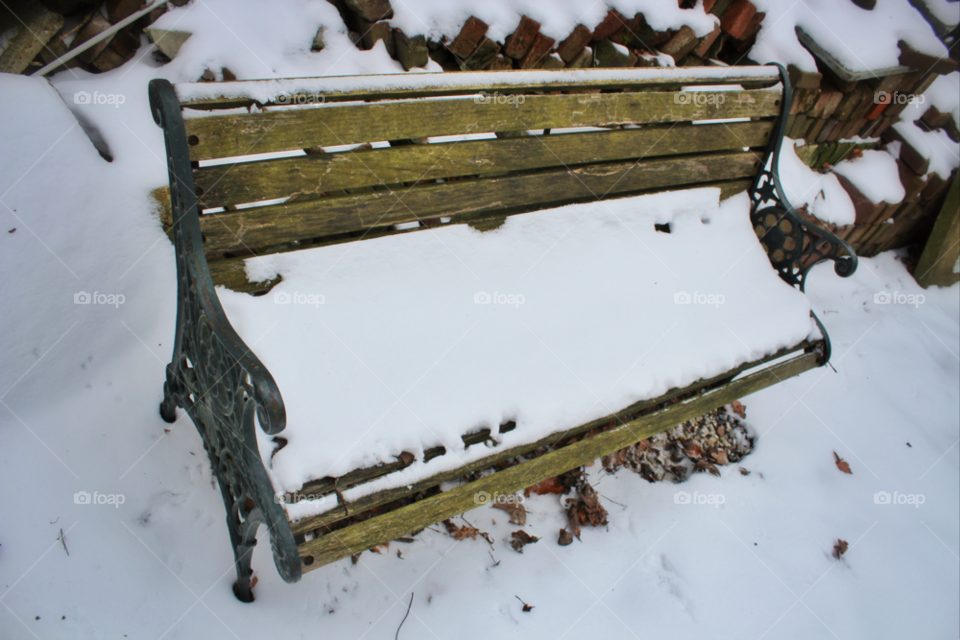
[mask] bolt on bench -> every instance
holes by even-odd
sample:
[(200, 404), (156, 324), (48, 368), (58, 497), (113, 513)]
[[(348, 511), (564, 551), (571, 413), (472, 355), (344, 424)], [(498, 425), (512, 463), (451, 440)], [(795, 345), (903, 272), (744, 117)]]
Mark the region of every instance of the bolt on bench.
[[(791, 98), (788, 76), (780, 66), (493, 72), (273, 80), (179, 85), (156, 79), (149, 86), (152, 114), (165, 135), (171, 204), (164, 220), (174, 242), (179, 284), (176, 339), (159, 413), (170, 423), (183, 408), (199, 430), (222, 492), (238, 571), (237, 598), (251, 602), (251, 559), (259, 524), (266, 524), (277, 570), (290, 583), (303, 573), (472, 509), (479, 494), (514, 493), (829, 361), (830, 339), (801, 292), (811, 267), (830, 258), (840, 276), (852, 275), (858, 260), (848, 244), (799, 218), (778, 184), (777, 161)], [(728, 280), (739, 301), (713, 310), (690, 306), (690, 319), (667, 324), (694, 287), (714, 277), (694, 256), (748, 268), (763, 286)], [(418, 391), (389, 395), (389, 381), (426, 377), (441, 409), (422, 420), (391, 408), (424, 405)], [(570, 360), (611, 392), (611, 402), (577, 395)], [(492, 357), (507, 360), (493, 381), (469, 377), (473, 362), (485, 362), (484, 335)], [(596, 328), (551, 334), (562, 320), (595, 308)], [(548, 367), (524, 369), (548, 343), (574, 345)], [(529, 291), (488, 292), (478, 274), (488, 273)], [(327, 286), (326, 297), (311, 289), (306, 306), (294, 284)], [(454, 324), (458, 335), (476, 318), (459, 340), (430, 340)], [(338, 337), (353, 323), (365, 339), (348, 344)], [(762, 322), (761, 305), (777, 305), (777, 322)], [(565, 294), (554, 297), (550, 269), (560, 272)], [(516, 321), (495, 305), (505, 300), (515, 303)], [(611, 272), (618, 287), (638, 286), (621, 294), (608, 291)], [(463, 420), (473, 410), (485, 418), (471, 427)], [(688, 362), (682, 376), (664, 363)], [(606, 361), (617, 369), (604, 379)]]

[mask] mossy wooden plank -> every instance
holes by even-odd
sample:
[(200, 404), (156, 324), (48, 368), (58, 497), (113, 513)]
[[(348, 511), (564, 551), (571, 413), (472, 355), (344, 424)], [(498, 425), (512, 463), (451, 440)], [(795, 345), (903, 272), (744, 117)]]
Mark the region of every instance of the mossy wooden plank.
[(952, 184), (925, 246), (914, 273), (919, 284), (925, 288), (935, 285), (950, 286), (960, 280), (960, 172), (955, 172)]
[(779, 114), (780, 91), (765, 90), (724, 92), (724, 102), (691, 100), (675, 92), (608, 93), (525, 96), (523, 103), (478, 103), (471, 97), (430, 100), (403, 100), (364, 104), (326, 105), (314, 108), (271, 110), (257, 113), (186, 118), (185, 123), (192, 160), (196, 160), (378, 141), (489, 132), (635, 123), (657, 123), (747, 117), (773, 117)]
[[(236, 257), (224, 258), (210, 255), (207, 260), (212, 279), (216, 286), (223, 286), (235, 291), (258, 295), (266, 293), (279, 282), (279, 279), (263, 282), (249, 282), (246, 274), (244, 262), (248, 257)], [(429, 227), (400, 230), (391, 226), (371, 229), (352, 234), (344, 234), (322, 238), (309, 243), (292, 243), (286, 246), (274, 246), (266, 250), (258, 250), (256, 255), (263, 255), (319, 247), (418, 231)], [(679, 185), (679, 189), (699, 187), (715, 187), (721, 190), (720, 200), (724, 200), (748, 189), (752, 183), (752, 178), (726, 181)], [(482, 224), (486, 219), (502, 220), (502, 214), (494, 212), (488, 216), (460, 217), (454, 218), (447, 224)], [(676, 190), (672, 188), (642, 191), (618, 195), (642, 195), (648, 193)], [(526, 212), (523, 210), (512, 209), (507, 214), (514, 215)]]
[[(322, 95), (324, 102), (420, 98), (424, 97), (472, 94), (481, 92), (506, 94), (545, 91), (568, 91), (625, 89), (630, 90), (675, 90), (685, 86), (733, 84), (749, 89), (773, 86), (781, 80), (775, 67), (768, 67), (769, 74), (759, 76), (753, 73), (737, 73), (736, 69), (728, 70), (729, 75), (721, 79), (706, 76), (700, 69), (682, 68), (672, 69), (670, 75), (638, 69), (614, 79), (593, 73), (570, 74), (564, 71), (537, 70), (537, 75), (542, 81), (532, 83), (534, 76), (528, 71), (482, 71), (459, 75), (456, 86), (452, 86), (449, 74), (417, 74), (416, 78), (405, 78), (411, 86), (396, 89), (397, 76), (363, 76), (363, 88), (342, 85), (344, 78), (323, 78), (318, 92), (284, 91), (277, 85), (278, 99), (264, 98), (263, 85), (272, 81), (251, 80), (204, 85), (182, 83), (177, 85), (178, 93), (196, 93), (199, 89), (209, 93), (180, 102), (183, 107), (208, 110), (246, 107), (258, 102), (262, 104), (307, 104), (318, 101), (317, 94)], [(504, 81), (511, 76), (521, 79), (521, 83)], [(301, 79), (301, 83), (316, 79)]]
[(809, 353), (734, 381), (714, 390), (561, 448), (529, 461), (433, 496), (298, 545), (303, 571), (306, 572), (445, 519), (477, 507), (475, 496), (481, 492), (490, 494), (511, 494), (540, 481), (599, 458), (733, 401), (818, 366), (816, 353)]
[(773, 126), (772, 120), (714, 125), (657, 125), (636, 129), (423, 145), (409, 145), (390, 148), (310, 155), (276, 160), (219, 165), (201, 168), (193, 173), (202, 208), (210, 208), (287, 197), (308, 198), (338, 190), (385, 184), (394, 184), (463, 176), (479, 175), (649, 157), (709, 152), (766, 146)]
[(315, 238), (364, 229), (444, 216), (473, 215), (496, 213), (503, 216), (506, 208), (534, 206), (544, 208), (572, 201), (647, 189), (662, 189), (676, 185), (740, 179), (754, 175), (759, 165), (758, 156), (752, 152), (735, 152), (593, 165), (487, 179), (465, 180), (357, 195), (334, 196), (310, 201), (294, 202), (201, 216), (200, 225), (205, 238), (204, 250), (210, 256), (249, 251), (306, 238)]
[[(681, 389), (674, 389), (656, 398), (637, 402), (617, 412), (564, 431), (553, 434), (531, 443), (502, 450), (466, 466), (437, 474), (407, 487), (401, 487), (367, 495), (345, 505), (338, 504), (324, 513), (291, 524), (294, 534), (304, 533), (338, 521), (350, 514), (360, 513), (456, 479), (471, 472), (490, 468), (499, 463), (530, 452), (544, 446), (551, 446), (565, 439), (614, 422), (623, 423), (627, 417), (712, 385), (791, 354), (806, 349), (810, 344), (806, 341), (795, 346), (783, 349), (762, 359), (744, 364), (720, 375), (698, 381)], [(321, 497), (333, 492), (332, 481), (325, 479), (304, 485), (303, 492)], [(375, 479), (390, 472), (381, 467), (358, 470), (353, 473), (354, 484)]]

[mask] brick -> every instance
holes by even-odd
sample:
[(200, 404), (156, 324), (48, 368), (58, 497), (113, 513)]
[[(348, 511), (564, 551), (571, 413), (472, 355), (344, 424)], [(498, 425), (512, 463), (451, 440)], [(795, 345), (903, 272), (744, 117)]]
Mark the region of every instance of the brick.
[(921, 190), (921, 195), (924, 200), (929, 201), (936, 199), (949, 185), (949, 181), (943, 179), (936, 173), (931, 173), (931, 174), (926, 186)]
[(814, 142), (828, 120), (821, 118), (815, 118), (814, 123), (805, 134), (804, 137), (808, 142)]
[(719, 24), (716, 24), (712, 32), (700, 39), (697, 45), (694, 49), (694, 53), (701, 58), (705, 58), (709, 50), (714, 43), (718, 39), (722, 32)]
[(716, 0), (704, 0), (703, 5), (703, 11), (706, 13), (710, 13), (715, 4)]
[(805, 71), (792, 64), (788, 66), (788, 74), (792, 87), (802, 89), (812, 89), (817, 90), (820, 86), (822, 78), (822, 74), (818, 72)]
[(864, 92), (858, 89), (854, 89), (853, 91), (845, 93), (834, 113), (837, 118), (844, 121), (848, 120), (852, 112), (860, 103), (864, 96)]
[(614, 9), (610, 9), (602, 22), (594, 29), (592, 40), (597, 41), (607, 39), (622, 29), (628, 21), (624, 16)]
[(793, 124), (789, 129), (786, 135), (793, 139), (798, 139), (807, 127), (807, 118), (804, 114), (800, 113), (795, 116)]
[(405, 70), (417, 67), (425, 67), (428, 63), (429, 58), (425, 35), (418, 35), (410, 38), (399, 29), (394, 29), (394, 39), (396, 50), (397, 59), (401, 64)]
[(487, 69), (492, 70), (508, 70), (513, 68), (513, 62), (511, 58), (499, 54), (488, 66)]
[(889, 103), (889, 93), (886, 98), (875, 99), (875, 103), (870, 106), (864, 115), (867, 120), (875, 120), (881, 115)]
[(524, 69), (539, 68), (541, 67), (545, 59), (552, 50), (556, 40), (539, 33), (530, 47), (527, 53), (520, 62), (520, 68)]
[[(97, 13), (90, 20), (87, 24), (77, 35), (70, 47), (75, 48), (87, 41), (95, 37), (112, 26), (110, 22)], [(112, 37), (108, 37), (81, 53), (78, 57), (82, 62), (90, 63), (107, 47), (112, 39)]]
[(853, 3), (859, 7), (866, 10), (873, 10), (876, 5), (876, 0), (852, 0)]
[(823, 107), (820, 117), (827, 118), (831, 117), (833, 115), (845, 94), (842, 93), (834, 89), (827, 89), (824, 93), (829, 93), (829, 97)]
[(840, 121), (835, 118), (831, 117), (827, 118), (824, 126), (816, 137), (815, 142), (819, 143), (826, 142), (834, 129), (838, 126), (841, 121)]
[(723, 31), (732, 37), (738, 39), (742, 39), (750, 27), (753, 19), (757, 12), (756, 7), (748, 0), (735, 0), (724, 13), (721, 19), (721, 27)]
[(698, 40), (693, 30), (689, 27), (685, 25), (678, 30), (669, 41), (660, 46), (659, 50), (663, 53), (671, 56), (676, 60), (681, 59), (694, 49), (698, 45)]
[(884, 115), (880, 120), (879, 125), (873, 130), (872, 135), (876, 137), (882, 136), (887, 129), (895, 123), (899, 121), (899, 119), (895, 117), (887, 115)]
[(596, 65), (594, 63), (593, 50), (589, 47), (585, 47), (574, 59), (567, 63), (567, 68), (590, 68)]
[(603, 40), (595, 44), (595, 56), (599, 67), (631, 67), (635, 66), (638, 60), (637, 55), (628, 50), (626, 54), (621, 50), (623, 47), (608, 40)]
[(486, 68), (490, 65), (500, 52), (501, 48), (499, 44), (487, 37), (483, 37), (481, 41), (474, 51), (461, 63), (465, 70), (478, 70)]
[(751, 20), (743, 36), (739, 40), (745, 44), (757, 35), (761, 28), (762, 23), (766, 15), (766, 13), (758, 11)]
[(713, 4), (712, 8), (708, 10), (705, 9), (706, 12), (714, 15), (718, 17), (721, 17), (729, 7), (732, 4), (733, 0), (716, 0)]
[(539, 33), (540, 23), (523, 15), (519, 24), (516, 30), (506, 38), (504, 48), (504, 54), (516, 59), (521, 59), (525, 56), (527, 52)]
[(927, 181), (922, 177), (918, 175), (904, 163), (902, 159), (898, 159), (897, 161), (900, 180), (905, 190), (904, 203), (914, 200), (922, 191), (927, 185)]
[(902, 137), (896, 129), (891, 127), (885, 131), (882, 139), (887, 143), (895, 141), (900, 142), (900, 147), (899, 160), (905, 164), (916, 174), (923, 177), (928, 172), (929, 166), (929, 160), (925, 158), (911, 145)]
[(795, 89), (792, 94), (792, 99), (790, 111), (791, 114), (795, 114), (801, 112), (806, 97), (809, 90), (805, 89)]
[(577, 58), (585, 46), (589, 43), (592, 38), (592, 32), (583, 25), (579, 23), (567, 38), (558, 45), (557, 52), (559, 56), (564, 62), (568, 63)]
[[(826, 88), (818, 93), (813, 105), (809, 111), (808, 115), (814, 117), (823, 117), (823, 113), (825, 108), (838, 92)], [(840, 103), (838, 99), (836, 103)]]
[(483, 39), (488, 29), (488, 25), (478, 18), (471, 16), (465, 23), (458, 35), (448, 47), (448, 50), (460, 59), (466, 59), (477, 47)]
[(649, 26), (641, 14), (635, 16), (636, 26), (622, 32), (621, 35), (625, 36), (619, 43), (634, 49), (651, 52), (659, 45), (669, 40), (672, 36), (669, 31), (657, 31)]
[(144, 5), (143, 0), (107, 0), (105, 4), (108, 19), (112, 24), (116, 24), (137, 11)]
[(359, 17), (371, 23), (379, 21), (392, 15), (392, 9), (389, 0), (345, 0), (346, 7)]
[(868, 79), (866, 82), (868, 86), (872, 88), (875, 93), (892, 93), (899, 89), (909, 74), (905, 73), (903, 74), (894, 74), (878, 78)]
[(863, 224), (869, 222), (873, 217), (878, 207), (882, 203), (874, 203), (868, 198), (854, 185), (846, 178), (839, 174), (835, 174), (838, 180), (850, 198), (854, 206), (856, 215), (855, 220), (855, 224)]
[(361, 31), (361, 41), (366, 50), (372, 49), (378, 41), (383, 41), (388, 53), (394, 58), (396, 54), (395, 43), (391, 26), (388, 22), (384, 21), (373, 23), (368, 23), (358, 17), (358, 25)]
[(541, 68), (546, 69), (561, 69), (566, 66), (564, 61), (556, 54), (548, 54), (543, 60)]
[(947, 126), (948, 121), (952, 119), (952, 115), (949, 113), (942, 113), (933, 106), (931, 105), (921, 117), (921, 121), (927, 130), (936, 130)]
[(958, 70), (958, 62), (948, 57), (937, 58), (937, 57), (917, 51), (904, 41), (898, 43), (901, 52), (899, 58), (900, 64), (905, 65), (926, 73), (933, 73), (941, 75), (946, 75)]

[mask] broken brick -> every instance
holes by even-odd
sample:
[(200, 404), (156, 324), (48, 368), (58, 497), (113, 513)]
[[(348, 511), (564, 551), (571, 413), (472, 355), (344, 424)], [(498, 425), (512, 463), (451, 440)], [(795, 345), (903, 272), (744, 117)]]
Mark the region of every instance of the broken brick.
[(593, 36), (593, 40), (597, 41), (607, 39), (622, 29), (628, 21), (624, 16), (612, 8), (601, 23), (594, 29)]
[(526, 69), (535, 68), (540, 68), (544, 60), (552, 50), (555, 43), (555, 40), (538, 32), (536, 38), (530, 47), (527, 53), (520, 62), (520, 68)]
[(460, 59), (466, 59), (478, 46), (488, 30), (488, 25), (483, 21), (471, 16), (466, 22), (458, 35), (454, 40), (447, 48)]
[(540, 23), (523, 15), (519, 24), (516, 30), (506, 38), (504, 48), (504, 53), (509, 56), (515, 59), (522, 59), (526, 54), (539, 33)]
[(724, 13), (721, 19), (721, 27), (723, 31), (732, 37), (738, 39), (743, 39), (751, 25), (751, 23), (757, 12), (756, 7), (748, 0), (735, 0)]
[(698, 45), (698, 40), (693, 30), (684, 24), (673, 36), (673, 37), (659, 48), (661, 52), (671, 56), (676, 60), (683, 58)]
[(567, 38), (558, 45), (557, 52), (559, 56), (564, 62), (569, 63), (577, 57), (592, 38), (592, 32), (582, 24), (578, 24)]

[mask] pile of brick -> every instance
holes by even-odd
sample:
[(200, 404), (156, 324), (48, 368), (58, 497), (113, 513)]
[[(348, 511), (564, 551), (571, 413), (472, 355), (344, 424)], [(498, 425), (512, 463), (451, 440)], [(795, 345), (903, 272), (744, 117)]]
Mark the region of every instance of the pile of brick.
[[(388, 52), (407, 69), (426, 66), (431, 58), (446, 71), (514, 69), (554, 69), (558, 68), (660, 66), (660, 54), (670, 55), (679, 67), (723, 63), (734, 64), (743, 58), (755, 40), (765, 14), (759, 11), (747, 0), (704, 0), (703, 9), (721, 19), (712, 32), (699, 39), (688, 25), (675, 30), (658, 31), (648, 25), (642, 13), (629, 17), (611, 8), (603, 21), (592, 30), (579, 23), (564, 39), (558, 41), (540, 32), (540, 23), (524, 15), (514, 31), (500, 43), (487, 37), (488, 25), (476, 17), (470, 17), (456, 37), (438, 42), (427, 40), (424, 35), (407, 34), (389, 24), (393, 14), (389, 0), (330, 0), (338, 9), (356, 44), (363, 49), (369, 49), (382, 41)], [(696, 7), (695, 0), (679, 0), (682, 8)]]
[[(0, 72), (30, 74), (55, 61), (142, 9), (146, 3), (142, 0), (44, 0), (40, 1), (14, 3), (0, 7), (0, 30), (9, 39), (0, 55)], [(115, 69), (133, 58), (140, 46), (142, 32), (168, 9), (162, 6), (100, 41), (53, 71), (78, 67), (92, 73), (98, 73)], [(181, 6), (189, 0), (170, 0), (170, 5)]]
[[(799, 158), (817, 170), (827, 170), (856, 149), (875, 148), (895, 140), (901, 142), (898, 164), (901, 181), (906, 191), (905, 199), (898, 204), (873, 203), (846, 179), (838, 175), (839, 180), (850, 196), (856, 211), (856, 223), (844, 227), (828, 226), (834, 233), (852, 245), (859, 255), (871, 256), (883, 251), (908, 245), (927, 236), (950, 184), (934, 173), (928, 173), (929, 163), (920, 153), (903, 140), (891, 126), (897, 122), (911, 99), (924, 93), (939, 76), (958, 70), (957, 60), (950, 58), (939, 59), (914, 51), (901, 42), (900, 64), (915, 70), (856, 81), (844, 80), (826, 63), (818, 59), (818, 72), (804, 72), (794, 67), (789, 68), (794, 94), (786, 136), (808, 143), (797, 150)], [(953, 118), (930, 106), (916, 125), (926, 130), (941, 129), (955, 141), (960, 140), (960, 133)], [(874, 141), (863, 143), (840, 142), (856, 136)], [(954, 46), (952, 56), (958, 55)]]

